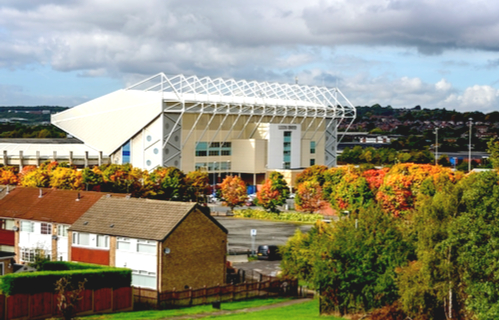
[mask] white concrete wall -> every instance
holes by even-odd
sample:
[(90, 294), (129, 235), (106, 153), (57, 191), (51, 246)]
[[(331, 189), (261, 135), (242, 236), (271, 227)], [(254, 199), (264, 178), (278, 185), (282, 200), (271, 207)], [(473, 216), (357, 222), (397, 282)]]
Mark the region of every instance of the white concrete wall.
[(154, 253), (148, 253), (138, 252), (137, 248), (138, 244), (138, 239), (128, 238), (129, 246), (128, 250), (119, 247), (120, 238), (117, 238), (116, 259), (115, 267), (123, 267), (132, 269), (132, 285), (137, 286), (137, 281), (133, 278), (138, 276), (138, 272), (147, 272), (149, 273), (148, 277), (153, 278), (152, 273), (154, 273), (154, 286), (144, 286), (152, 289), (156, 289), (158, 272), (157, 267), (157, 248), (158, 244), (155, 240)]
[(269, 124), (268, 156), (268, 169), (284, 169), (283, 153), (284, 133), (286, 131), (291, 131), (291, 147), (290, 168), (297, 168), (301, 167), (301, 126), (294, 124)]
[(131, 140), (131, 162), (134, 167), (143, 168), (147, 170), (151, 170), (158, 166), (162, 166), (162, 121), (161, 117), (158, 117), (135, 136)]
[[(36, 222), (25, 220), (20, 220), (21, 222), (25, 221), (32, 222), (34, 226), (33, 232), (19, 231), (19, 248), (40, 249), (44, 250), (46, 254), (52, 254), (52, 234), (41, 234), (41, 222)], [(23, 257), (19, 257), (20, 259)]]

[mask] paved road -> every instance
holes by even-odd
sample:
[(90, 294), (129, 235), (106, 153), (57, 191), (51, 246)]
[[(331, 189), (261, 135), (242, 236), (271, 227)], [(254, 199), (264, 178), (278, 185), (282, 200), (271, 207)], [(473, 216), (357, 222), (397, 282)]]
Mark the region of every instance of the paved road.
[(227, 217), (213, 217), (228, 230), (228, 251), (246, 251), (252, 249), (251, 245), (252, 241), (250, 233), (252, 229), (258, 230), (255, 239), (255, 250), (260, 245), (282, 245), (286, 243), (287, 239), (293, 235), (298, 227), (303, 232), (309, 231), (313, 226), (309, 224), (301, 224), (265, 221), (249, 219), (242, 219)]

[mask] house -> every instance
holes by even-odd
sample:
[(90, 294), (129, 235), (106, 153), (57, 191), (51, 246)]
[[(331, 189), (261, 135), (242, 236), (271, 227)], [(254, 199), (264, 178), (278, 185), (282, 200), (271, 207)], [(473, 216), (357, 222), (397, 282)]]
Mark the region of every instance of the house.
[[(51, 189), (45, 188), (31, 188), (17, 187), (8, 191), (5, 185), (0, 193), (0, 251), (15, 253), (18, 263), (26, 263), (33, 262), (37, 254), (42, 254), (51, 260), (69, 261), (68, 256), (70, 245), (68, 241), (68, 228), (85, 212), (105, 194), (96, 192)], [(126, 195), (113, 195), (117, 197)]]
[(225, 283), (227, 240), (227, 230), (209, 215), (202, 212), (197, 204), (146, 199), (102, 197), (79, 218), (69, 229), (69, 237), (73, 238), (69, 260), (75, 261), (130, 268), (132, 272), (132, 286), (154, 290), (160, 293), (171, 289), (197, 288), (205, 286), (214, 286)]

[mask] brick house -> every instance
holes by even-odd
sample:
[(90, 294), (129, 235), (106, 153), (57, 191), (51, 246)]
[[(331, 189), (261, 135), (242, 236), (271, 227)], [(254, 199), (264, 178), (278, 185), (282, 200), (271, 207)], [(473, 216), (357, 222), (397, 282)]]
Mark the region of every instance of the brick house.
[(72, 241), (70, 260), (128, 268), (132, 269), (132, 286), (153, 290), (160, 293), (164, 291), (189, 287), (197, 288), (205, 286), (214, 286), (225, 283), (227, 239), (227, 230), (209, 215), (204, 214), (197, 204), (144, 199), (102, 197), (75, 222), (68, 231)]
[(68, 228), (73, 223), (96, 202), (105, 194), (94, 192), (52, 189), (44, 188), (31, 188), (17, 187), (8, 191), (5, 186), (0, 195), (0, 251), (15, 253), (17, 263), (26, 263), (34, 261), (37, 251), (51, 260), (68, 261), (69, 246), (68, 237)]

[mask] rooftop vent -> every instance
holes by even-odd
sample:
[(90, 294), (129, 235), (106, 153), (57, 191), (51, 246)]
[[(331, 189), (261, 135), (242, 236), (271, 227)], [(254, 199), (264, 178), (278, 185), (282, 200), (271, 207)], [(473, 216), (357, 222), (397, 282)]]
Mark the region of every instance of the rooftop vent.
[(80, 201), (80, 192), (78, 192), (76, 201)]
[(39, 192), (39, 196), (37, 197), (42, 198), (43, 196), (42, 189), (40, 187)]
[(88, 221), (86, 221), (82, 224), (87, 225), (88, 225)]
[(112, 224), (111, 223), (110, 228), (113, 228), (114, 226), (114, 224)]

